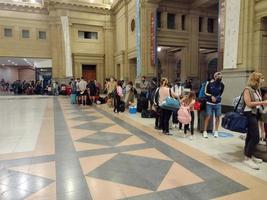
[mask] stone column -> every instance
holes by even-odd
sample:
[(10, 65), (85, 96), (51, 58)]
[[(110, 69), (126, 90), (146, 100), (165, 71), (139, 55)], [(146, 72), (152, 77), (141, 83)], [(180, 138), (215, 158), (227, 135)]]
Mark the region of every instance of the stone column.
[(104, 73), (105, 77), (109, 77), (114, 76), (115, 71), (114, 66), (114, 38), (113, 40), (114, 28), (112, 27), (107, 27), (104, 29), (104, 33), (105, 51), (105, 58), (104, 56), (105, 62)]
[(51, 19), (50, 27), (51, 43), (52, 64), (52, 76), (54, 79), (58, 79), (65, 78), (65, 63), (64, 56), (63, 41), (61, 23), (60, 25), (59, 17), (56, 21), (56, 19)]
[(190, 78), (194, 77), (198, 77), (199, 73), (198, 59), (199, 57), (199, 43), (198, 45), (199, 39), (199, 31), (198, 27), (199, 21), (198, 15), (196, 15), (192, 13), (189, 17), (189, 28), (190, 32), (189, 49), (190, 57), (189, 62), (186, 62), (190, 65), (186, 67), (190, 68), (189, 69), (188, 71), (188, 75)]
[(161, 15), (161, 21), (162, 27), (160, 28), (164, 29), (167, 29), (167, 12), (162, 12)]
[(155, 76), (156, 70), (156, 69), (153, 63), (151, 63), (151, 56), (150, 52), (151, 44), (151, 16), (152, 14), (156, 14), (157, 6), (156, 4), (147, 4), (143, 3), (141, 9), (141, 20), (142, 18), (141, 25), (141, 37), (142, 57), (142, 75), (151, 76)]
[(72, 65), (72, 56), (71, 49), (70, 32), (70, 27), (69, 20), (68, 16), (62, 16), (60, 17), (62, 25), (63, 44), (64, 53), (65, 63), (65, 77), (71, 77), (73, 76)]
[(182, 18), (182, 15), (180, 14), (176, 14), (175, 17), (175, 29), (179, 31), (183, 30), (182, 29), (182, 20), (181, 22)]
[(207, 33), (208, 31), (208, 17), (203, 17), (202, 31), (203, 33)]
[(240, 10), (241, 0), (230, 0), (226, 1), (226, 19), (225, 34), (225, 38), (224, 59), (224, 69), (230, 69), (237, 68), (237, 58), (238, 44), (239, 28)]

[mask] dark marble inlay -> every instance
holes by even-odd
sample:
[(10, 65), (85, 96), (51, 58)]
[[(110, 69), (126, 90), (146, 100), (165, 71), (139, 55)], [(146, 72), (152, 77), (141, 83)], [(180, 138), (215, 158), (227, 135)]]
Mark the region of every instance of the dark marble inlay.
[(157, 159), (137, 156), (121, 154), (118, 154), (113, 158), (102, 165), (88, 174), (86, 176), (107, 180), (123, 184), (129, 185), (146, 189), (156, 191), (157, 189), (168, 172), (170, 168), (173, 163), (172, 161), (168, 161)]
[(76, 141), (78, 142), (89, 143), (102, 145), (109, 146), (114, 146), (119, 144), (130, 137), (132, 135), (122, 134), (110, 133), (102, 132), (98, 132), (96, 133), (80, 139)]

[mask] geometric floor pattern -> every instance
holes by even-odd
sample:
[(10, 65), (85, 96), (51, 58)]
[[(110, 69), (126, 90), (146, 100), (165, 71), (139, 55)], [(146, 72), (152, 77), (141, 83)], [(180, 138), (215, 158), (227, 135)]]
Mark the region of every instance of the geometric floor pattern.
[(115, 146), (122, 142), (130, 137), (130, 135), (124, 134), (110, 133), (104, 132), (100, 132), (100, 131), (86, 137), (80, 138), (79, 140), (75, 140), (78, 142), (89, 143), (102, 145), (109, 146)]
[(1, 200), (10, 199), (24, 199), (33, 194), (39, 191), (54, 182), (53, 180), (46, 178), (38, 176), (20, 172), (13, 171), (11, 170), (3, 169), (1, 170), (0, 171), (0, 184)]
[[(134, 200), (145, 200), (216, 199), (220, 200), (233, 199), (246, 199), (248, 193), (254, 190), (250, 188), (264, 188), (266, 184), (227, 165), (197, 152), (198, 157), (190, 154), (191, 149), (174, 140), (157, 132), (152, 128), (146, 128), (138, 123), (134, 123), (120, 114), (114, 114), (97, 106), (93, 107), (70, 105), (69, 98), (60, 98), (50, 99), (44, 120), (51, 120), (42, 125), (48, 134), (53, 134), (52, 138), (44, 136), (41, 142), (43, 147), (27, 154), (8, 155), (0, 159), (0, 199), (26, 199), (30, 200), (41, 199), (113, 200), (117, 199)], [(46, 144), (54, 143), (55, 149), (54, 153), (47, 153)], [(256, 190), (262, 194), (267, 194), (261, 191)], [(204, 163), (201, 159), (206, 159)]]

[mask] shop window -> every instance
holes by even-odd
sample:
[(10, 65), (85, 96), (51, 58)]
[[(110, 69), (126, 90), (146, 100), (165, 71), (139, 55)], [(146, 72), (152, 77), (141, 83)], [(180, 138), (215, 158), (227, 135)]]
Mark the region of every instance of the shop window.
[(30, 31), (28, 30), (22, 30), (22, 38), (26, 38), (24, 39), (30, 38)]
[(161, 12), (157, 12), (157, 27), (160, 28), (161, 28)]
[(208, 32), (210, 33), (214, 33), (214, 19), (210, 18), (208, 18)]
[(182, 30), (186, 30), (186, 15), (182, 15)]
[(175, 14), (171, 14), (169, 12), (167, 15), (167, 28), (170, 29), (175, 29)]
[(4, 28), (4, 36), (7, 37), (12, 37), (13, 33), (12, 32), (12, 28)]
[(78, 36), (79, 38), (88, 39), (98, 39), (98, 32), (92, 32), (82, 31), (78, 31)]
[(44, 31), (39, 31), (39, 39), (46, 40), (46, 32)]
[(199, 32), (203, 32), (203, 17), (199, 17)]

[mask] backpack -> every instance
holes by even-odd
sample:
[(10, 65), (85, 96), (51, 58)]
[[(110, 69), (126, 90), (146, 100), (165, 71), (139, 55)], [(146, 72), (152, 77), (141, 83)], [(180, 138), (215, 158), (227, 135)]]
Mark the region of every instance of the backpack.
[(205, 88), (208, 83), (209, 82), (205, 82), (201, 84), (201, 87), (199, 91), (199, 96), (197, 97), (202, 98), (206, 96), (205, 93)]
[(183, 106), (181, 106), (177, 113), (178, 115), (178, 121), (183, 124), (189, 124), (191, 121), (191, 115), (189, 109), (189, 107)]
[(159, 86), (154, 92), (152, 95), (152, 98), (154, 105), (159, 106), (159, 88), (160, 90)]

